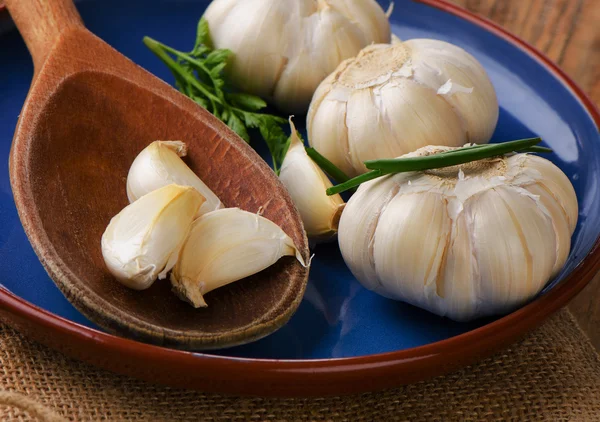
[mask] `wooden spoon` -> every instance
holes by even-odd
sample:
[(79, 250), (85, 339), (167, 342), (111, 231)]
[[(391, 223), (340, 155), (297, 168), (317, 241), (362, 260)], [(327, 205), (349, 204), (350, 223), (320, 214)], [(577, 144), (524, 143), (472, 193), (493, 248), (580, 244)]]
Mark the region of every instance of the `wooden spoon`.
[(272, 171), (246, 143), (208, 112), (120, 54), (85, 28), (71, 0), (7, 0), (6, 4), (33, 57), (35, 72), (31, 88), (19, 119), (11, 150), (10, 173), (15, 202), (23, 225), (33, 247), (50, 276), (74, 306), (91, 320), (106, 330), (147, 342), (184, 349), (211, 349), (243, 344), (266, 336), (286, 323), (300, 303), (307, 281), (308, 271), (292, 258), (285, 258), (266, 271), (218, 290), (207, 295), (208, 308), (198, 310), (174, 297), (168, 281), (158, 281), (148, 290), (140, 292), (127, 289), (110, 276), (101, 257), (100, 238), (110, 219), (127, 205), (126, 178), (129, 167), (138, 153), (154, 140), (185, 140), (189, 146), (188, 164), (221, 199), (225, 205), (256, 212), (262, 207), (264, 215), (284, 229), (308, 260), (308, 246), (300, 218), (289, 196)]

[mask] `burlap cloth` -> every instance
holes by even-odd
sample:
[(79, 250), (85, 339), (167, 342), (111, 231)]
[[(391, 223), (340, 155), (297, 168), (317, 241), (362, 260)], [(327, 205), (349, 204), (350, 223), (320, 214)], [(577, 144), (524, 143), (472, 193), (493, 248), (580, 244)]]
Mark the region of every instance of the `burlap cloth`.
[(10, 328), (0, 325), (0, 420), (114, 420), (130, 420), (167, 421), (192, 420), (227, 421), (231, 420), (276, 421), (316, 420), (379, 421), (399, 420), (422, 421), (492, 421), (496, 420), (600, 421), (600, 357), (568, 311), (563, 310), (542, 327), (517, 344), (484, 361), (450, 375), (388, 391), (347, 397), (308, 399), (281, 399), (229, 397), (163, 387), (111, 373), (71, 359), (29, 340)]

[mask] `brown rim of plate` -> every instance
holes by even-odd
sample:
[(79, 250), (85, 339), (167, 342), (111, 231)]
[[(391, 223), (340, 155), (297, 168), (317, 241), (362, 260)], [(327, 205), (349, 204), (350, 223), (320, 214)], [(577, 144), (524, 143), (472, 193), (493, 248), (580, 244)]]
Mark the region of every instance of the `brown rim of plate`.
[[(0, 319), (37, 340), (71, 356), (111, 370), (158, 383), (219, 393), (273, 396), (315, 396), (357, 393), (386, 388), (417, 381), (448, 372), (486, 356), (520, 338), (566, 304), (589, 283), (600, 268), (600, 236), (586, 257), (561, 283), (542, 296), (515, 312), (477, 329), (439, 342), (400, 351), (347, 358), (304, 360), (280, 360), (239, 358), (181, 351), (154, 346), (115, 336), (86, 327), (46, 311), (0, 287)], [(414, 0), (454, 15), (485, 29), (527, 53), (545, 67), (569, 88), (589, 112), (598, 127), (600, 127), (600, 113), (591, 100), (575, 82), (539, 50), (496, 24), (444, 0)], [(0, 13), (5, 9), (0, 0)]]

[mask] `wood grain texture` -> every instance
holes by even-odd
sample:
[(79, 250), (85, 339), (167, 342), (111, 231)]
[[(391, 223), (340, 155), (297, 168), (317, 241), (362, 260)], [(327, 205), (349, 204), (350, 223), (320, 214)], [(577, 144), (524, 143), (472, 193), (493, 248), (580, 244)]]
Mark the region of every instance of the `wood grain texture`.
[(41, 66), (61, 34), (77, 28), (83, 28), (83, 24), (76, 8), (71, 0), (55, 0), (51, 1), (41, 0), (5, 0), (6, 5), (10, 8), (11, 16), (23, 37), (32, 56), (36, 72)]
[[(532, 44), (561, 66), (590, 96), (596, 105), (600, 105), (600, 0), (452, 0), (457, 4), (467, 9), (490, 19)], [(600, 350), (600, 274), (570, 303), (569, 308), (592, 341), (596, 348)]]

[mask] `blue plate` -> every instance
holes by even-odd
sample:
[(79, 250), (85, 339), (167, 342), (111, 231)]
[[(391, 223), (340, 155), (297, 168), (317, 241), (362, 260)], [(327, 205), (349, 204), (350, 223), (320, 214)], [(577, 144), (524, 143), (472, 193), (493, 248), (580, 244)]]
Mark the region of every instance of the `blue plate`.
[[(398, 1), (391, 19), (394, 33), (402, 39), (421, 37), (445, 40), (462, 47), (475, 56), (485, 67), (497, 91), (501, 108), (500, 118), (494, 142), (539, 136), (555, 151), (548, 157), (563, 170), (573, 183), (580, 202), (580, 216), (569, 259), (562, 273), (548, 284), (542, 295), (554, 288), (575, 268), (590, 251), (600, 234), (600, 136), (590, 110), (562, 77), (539, 58), (488, 30), (438, 9), (409, 1)], [(365, 290), (354, 278), (344, 264), (336, 243), (316, 247), (309, 283), (304, 300), (292, 320), (278, 332), (253, 344), (220, 351), (216, 355), (257, 358), (302, 359), (353, 357), (403, 350), (438, 342), (490, 324), (494, 319), (484, 319), (469, 323), (456, 323), (408, 305), (388, 300)], [(0, 272), (3, 286), (15, 295), (56, 315), (94, 329), (99, 329), (71, 306), (44, 271), (24, 234), (11, 194), (7, 163), (13, 132), (32, 77), (32, 64), (25, 46), (16, 30), (5, 27), (0, 37), (1, 54), (0, 77), (0, 191)], [(174, 81), (167, 69), (140, 41), (146, 34), (182, 50), (190, 49), (195, 37), (196, 25), (206, 6), (206, 0), (87, 0), (79, 3), (78, 7), (88, 28), (133, 61), (170, 83)]]

